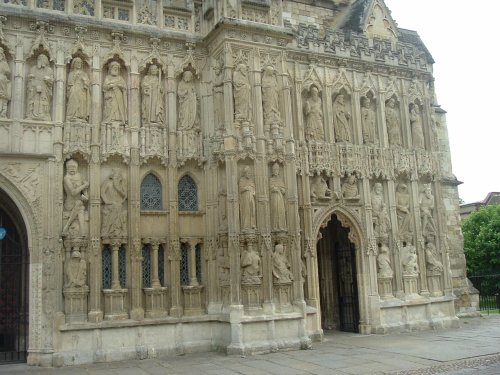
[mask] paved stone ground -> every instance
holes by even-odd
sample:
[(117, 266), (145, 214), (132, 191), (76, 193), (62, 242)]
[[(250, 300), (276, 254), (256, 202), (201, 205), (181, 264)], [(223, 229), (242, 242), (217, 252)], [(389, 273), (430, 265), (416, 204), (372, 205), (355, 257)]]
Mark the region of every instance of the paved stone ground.
[(315, 343), (312, 350), (283, 352), (245, 357), (237, 356), (228, 356), (218, 353), (202, 353), (162, 358), (47, 369), (29, 367), (23, 364), (7, 365), (0, 366), (0, 374), (16, 375), (25, 374), (58, 375), (82, 375), (86, 374), (101, 375), (213, 375), (293, 375), (312, 374), (325, 375), (364, 374), (423, 375), (437, 374), (448, 375), (500, 375), (500, 314), (477, 318), (461, 319), (459, 329), (384, 335), (360, 335), (338, 332), (326, 333), (323, 343)]

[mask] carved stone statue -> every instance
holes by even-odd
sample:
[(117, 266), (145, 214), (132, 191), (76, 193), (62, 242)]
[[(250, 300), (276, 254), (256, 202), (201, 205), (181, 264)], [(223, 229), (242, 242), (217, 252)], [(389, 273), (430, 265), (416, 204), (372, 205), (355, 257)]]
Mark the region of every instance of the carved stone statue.
[(277, 231), (283, 231), (287, 229), (286, 217), (285, 202), (285, 192), (286, 192), (284, 183), (280, 175), (280, 168), (279, 164), (275, 163), (272, 167), (272, 176), (270, 179), (270, 200), (271, 222), (271, 229)]
[(65, 268), (66, 279), (65, 288), (78, 288), (83, 287), (87, 285), (87, 265), (85, 260), (81, 258), (81, 253), (76, 250), (72, 252), (70, 259), (67, 261), (66, 270)]
[(48, 57), (44, 54), (40, 54), (37, 59), (37, 64), (34, 68), (33, 72), (29, 74), (28, 79), (27, 96), (27, 119), (49, 121), (51, 120), (51, 109), (54, 75), (49, 63)]
[(433, 213), (435, 202), (430, 185), (426, 185), (424, 188), (424, 192), (420, 195), (419, 206), (420, 204), (420, 214), (422, 222), (422, 232), (424, 236), (436, 233), (436, 227), (435, 222), (433, 217)]
[(112, 123), (118, 123), (123, 124), (127, 123), (127, 89), (126, 82), (120, 74), (121, 67), (119, 63), (113, 60), (109, 65), (108, 72), (103, 85), (104, 99), (103, 122)]
[(161, 71), (156, 64), (149, 65), (148, 74), (143, 79), (141, 84), (142, 104), (142, 117), (143, 125), (156, 124), (163, 124), (164, 118), (164, 93), (161, 76)]
[(377, 261), (378, 277), (381, 278), (393, 278), (393, 271), (392, 269), (389, 248), (385, 242), (382, 242), (379, 247), (379, 252), (377, 257)]
[(256, 190), (254, 181), (250, 178), (250, 167), (246, 166), (243, 170), (242, 175), (239, 181), (240, 213), (240, 222), (242, 230), (254, 230), (256, 227), (256, 213), (255, 198)]
[(236, 121), (252, 121), (252, 108), (251, 87), (248, 75), (248, 67), (244, 64), (241, 63), (237, 65), (233, 74), (233, 86), (234, 108), (234, 115)]
[(433, 242), (428, 242), (426, 245), (425, 251), (426, 261), (426, 267), (428, 272), (439, 273), (443, 272), (443, 265), (441, 261), (439, 261), (436, 247)]
[(293, 276), (290, 270), (290, 264), (285, 255), (284, 250), (284, 245), (281, 243), (277, 243), (275, 247), (274, 253), (272, 255), (272, 259), (273, 265), (272, 270), (273, 276), (275, 281), (279, 283), (288, 283), (293, 280)]
[(241, 256), (242, 281), (246, 283), (260, 283), (260, 266), (261, 260), (259, 255), (256, 251), (253, 243), (248, 243), (246, 247), (245, 247)]
[(88, 122), (91, 104), (90, 81), (89, 75), (85, 72), (82, 59), (76, 56), (71, 63), (71, 70), (68, 76), (67, 89), (67, 100), (66, 121), (79, 121)]
[(264, 124), (268, 127), (274, 123), (279, 123), (281, 120), (281, 116), (279, 108), (279, 104), (278, 83), (276, 77), (276, 72), (272, 66), (267, 66), (263, 69), (261, 86), (262, 88), (263, 113), (264, 117)]
[(11, 71), (5, 56), (4, 50), (0, 46), (0, 118), (6, 118), (7, 116), (8, 105), (11, 99)]
[(403, 275), (410, 276), (418, 276), (419, 272), (418, 260), (416, 252), (416, 247), (410, 243), (408, 243), (403, 247), (404, 251), (404, 255), (402, 259), (403, 271)]
[(400, 120), (400, 116), (398, 108), (396, 106), (396, 101), (392, 96), (387, 102), (385, 112), (386, 120), (386, 124), (388, 136), (389, 144), (396, 146), (401, 146), (401, 137)]
[(373, 187), (371, 197), (372, 213), (374, 232), (377, 238), (385, 238), (388, 236), (388, 232), (390, 224), (389, 217), (383, 193), (383, 188), (382, 184), (377, 182)]
[(320, 175), (318, 175), (313, 178), (313, 181), (311, 185), (311, 198), (313, 201), (316, 200), (331, 200), (332, 198), (332, 192), (328, 187), (326, 180)]
[(305, 103), (303, 111), (306, 119), (305, 130), (305, 136), (308, 141), (325, 141), (323, 122), (322, 100), (319, 95), (319, 91), (317, 87), (313, 85), (310, 89), (310, 95), (307, 99)]
[(78, 170), (78, 165), (77, 161), (71, 159), (66, 162), (66, 174), (63, 179), (64, 185), (64, 191), (66, 195), (64, 203), (64, 212), (69, 213), (69, 217), (63, 228), (62, 235), (67, 235), (70, 228), (76, 220), (78, 224), (78, 230), (73, 233), (76, 236), (83, 236), (86, 234), (85, 225), (85, 204), (88, 200), (88, 191), (89, 183), (84, 180)]
[(178, 129), (180, 138), (181, 154), (185, 156), (193, 155), (196, 153), (198, 133), (199, 133), (198, 108), (196, 89), (193, 80), (193, 75), (191, 71), (185, 71), (182, 76), (182, 79), (179, 83), (177, 91), (179, 106), (178, 110), (179, 116)]
[(341, 188), (342, 195), (345, 199), (354, 200), (359, 199), (360, 197), (358, 188), (358, 184), (356, 175), (352, 174), (350, 174), (342, 185), (342, 190)]
[(333, 104), (333, 122), (334, 126), (335, 138), (336, 142), (351, 142), (351, 132), (350, 119), (351, 115), (346, 109), (344, 95), (342, 94), (338, 94)]
[(411, 130), (413, 146), (416, 149), (424, 149), (425, 147), (423, 130), (422, 123), (419, 106), (416, 104), (410, 105), (410, 118)]
[(375, 111), (372, 107), (370, 99), (367, 97), (363, 97), (361, 100), (361, 110), (362, 130), (363, 140), (364, 144), (378, 144), (378, 139), (376, 133), (376, 116)]
[(114, 169), (108, 179), (101, 185), (101, 198), (103, 203), (102, 210), (102, 223), (101, 234), (103, 237), (116, 238), (120, 238), (125, 236), (127, 232), (127, 211), (122, 207), (127, 198), (127, 190), (126, 181), (120, 169)]
[(413, 232), (411, 225), (412, 223), (410, 212), (410, 196), (408, 192), (408, 188), (406, 184), (400, 183), (397, 187), (395, 195), (396, 205), (396, 212), (398, 220), (398, 228), (399, 236), (401, 237)]

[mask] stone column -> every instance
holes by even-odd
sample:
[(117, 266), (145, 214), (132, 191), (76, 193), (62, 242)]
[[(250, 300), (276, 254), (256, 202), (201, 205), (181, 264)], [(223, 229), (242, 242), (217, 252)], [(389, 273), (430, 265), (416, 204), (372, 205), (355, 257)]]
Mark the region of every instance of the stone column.
[(161, 287), (161, 284), (159, 278), (159, 269), (158, 258), (160, 242), (158, 241), (152, 241), (150, 245), (151, 245), (151, 284), (152, 288), (157, 288)]
[(121, 246), (121, 242), (117, 240), (116, 240), (111, 243), (112, 259), (112, 276), (111, 289), (115, 290), (120, 289), (121, 289), (121, 286), (119, 278), (119, 251)]
[(352, 94), (351, 102), (352, 114), (351, 112), (352, 134), (352, 143), (361, 145), (363, 144), (362, 125), (361, 115), (360, 100), (361, 97), (360, 92), (360, 88), (357, 81), (357, 77), (355, 73), (353, 73), (354, 90)]

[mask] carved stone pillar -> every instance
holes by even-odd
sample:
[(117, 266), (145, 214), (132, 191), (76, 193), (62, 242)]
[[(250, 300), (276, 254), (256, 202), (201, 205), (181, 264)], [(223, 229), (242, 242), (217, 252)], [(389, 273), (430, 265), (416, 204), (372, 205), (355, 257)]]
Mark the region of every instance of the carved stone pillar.
[(382, 277), (378, 277), (378, 289), (380, 298), (384, 299), (388, 299), (393, 298), (392, 283), (393, 278)]
[(403, 275), (404, 288), (406, 296), (406, 299), (413, 299), (418, 298), (420, 297), (418, 293), (418, 276), (414, 275)]
[(170, 244), (169, 248), (168, 257), (170, 265), (170, 277), (171, 283), (170, 288), (171, 300), (170, 315), (173, 316), (178, 317), (182, 316), (183, 311), (181, 301), (180, 271), (180, 241), (176, 238), (172, 238), (174, 239), (170, 239)]
[(432, 297), (438, 297), (443, 295), (443, 290), (441, 284), (441, 276), (442, 272), (436, 272), (428, 271), (427, 274), (427, 279), (430, 295)]
[(120, 283), (119, 274), (119, 251), (123, 245), (123, 240), (117, 239), (113, 239), (110, 244), (111, 248), (111, 266), (112, 270), (111, 285), (111, 289), (103, 289), (105, 304), (105, 314), (104, 318), (110, 320), (128, 319), (128, 305), (127, 301), (128, 293), (128, 289), (122, 288)]
[(151, 282), (152, 288), (157, 288), (161, 287), (161, 284), (159, 279), (158, 264), (158, 258), (160, 242), (158, 241), (154, 241), (152, 242), (151, 243), (151, 248), (152, 252), (151, 257)]

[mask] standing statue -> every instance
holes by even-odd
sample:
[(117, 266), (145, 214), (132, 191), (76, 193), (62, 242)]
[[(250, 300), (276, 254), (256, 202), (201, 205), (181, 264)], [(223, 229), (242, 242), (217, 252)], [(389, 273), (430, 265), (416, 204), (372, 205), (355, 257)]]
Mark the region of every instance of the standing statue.
[(408, 188), (406, 184), (400, 183), (397, 187), (395, 195), (396, 207), (396, 213), (398, 221), (398, 228), (399, 236), (402, 237), (408, 234), (413, 232), (411, 226), (412, 222), (410, 212), (410, 196), (408, 192)]
[(266, 66), (263, 71), (261, 84), (262, 90), (263, 113), (264, 119), (264, 124), (268, 127), (272, 124), (281, 122), (281, 117), (279, 108), (279, 104), (278, 83), (276, 77), (276, 72), (272, 66)]
[(234, 116), (236, 121), (252, 121), (252, 109), (251, 86), (248, 75), (248, 67), (244, 64), (240, 63), (237, 66), (233, 74), (233, 86), (234, 108)]
[(127, 188), (125, 178), (120, 169), (113, 169), (112, 173), (106, 181), (101, 185), (101, 199), (103, 203), (102, 210), (102, 228), (101, 233), (103, 237), (114, 238), (112, 237), (120, 238), (126, 236), (127, 228), (127, 211), (122, 207), (127, 198)]
[(66, 270), (65, 268), (66, 279), (65, 288), (78, 288), (86, 286), (87, 282), (87, 266), (86, 262), (82, 257), (79, 251), (76, 250), (72, 252), (70, 259), (67, 261)]
[(351, 134), (350, 123), (349, 121), (351, 116), (349, 112), (347, 112), (345, 104), (344, 95), (342, 94), (338, 94), (333, 104), (333, 122), (336, 142), (351, 142)]
[(113, 61), (109, 64), (108, 73), (105, 78), (103, 86), (104, 98), (103, 122), (109, 123), (116, 122), (122, 124), (127, 124), (127, 89), (126, 82), (120, 74), (121, 67), (119, 62)]
[(430, 242), (428, 242), (425, 247), (426, 265), (427, 271), (438, 273), (441, 273), (443, 270), (443, 265), (441, 261), (439, 261), (436, 247), (434, 243)]
[(311, 198), (313, 201), (318, 200), (331, 200), (332, 198), (333, 192), (330, 190), (326, 181), (321, 175), (316, 175), (313, 179), (313, 181), (311, 185)]
[(251, 283), (260, 283), (260, 266), (261, 260), (259, 255), (256, 251), (252, 243), (248, 243), (246, 248), (242, 252), (241, 258), (242, 278), (244, 282)]
[(378, 144), (378, 140), (376, 134), (376, 117), (375, 110), (372, 108), (370, 99), (367, 97), (363, 97), (361, 100), (361, 110), (362, 130), (363, 140), (364, 144)]
[(161, 72), (157, 65), (153, 64), (149, 66), (147, 75), (143, 79), (141, 84), (142, 104), (142, 119), (143, 125), (156, 124), (162, 124), (164, 120), (164, 92), (162, 83)]
[(250, 177), (250, 167), (246, 166), (243, 170), (242, 175), (239, 181), (240, 210), (240, 221), (242, 230), (254, 230), (256, 227), (256, 209), (255, 200), (256, 190), (254, 181)]
[(404, 251), (404, 255), (402, 259), (403, 271), (403, 275), (412, 276), (418, 276), (419, 272), (418, 260), (416, 252), (416, 247), (410, 243), (408, 243), (403, 247)]
[(85, 208), (84, 204), (89, 200), (88, 191), (89, 183), (83, 180), (82, 176), (78, 171), (78, 163), (73, 159), (71, 159), (66, 162), (66, 174), (63, 179), (64, 187), (64, 191), (66, 195), (64, 203), (64, 211), (69, 213), (69, 217), (63, 228), (62, 235), (64, 236), (68, 234), (68, 231), (75, 220), (78, 220), (78, 236), (84, 236), (86, 232), (85, 229)]
[(410, 108), (410, 119), (413, 147), (417, 149), (424, 149), (425, 147), (423, 130), (422, 123), (419, 106), (417, 104), (413, 104)]
[(271, 229), (275, 231), (285, 231), (287, 228), (286, 218), (285, 201), (285, 185), (280, 175), (280, 167), (278, 163), (274, 163), (272, 167), (272, 176), (270, 179), (270, 200), (271, 222)]
[(0, 47), (0, 118), (6, 118), (7, 116), (8, 105), (11, 99), (11, 71), (6, 58), (3, 48)]
[(420, 204), (420, 212), (422, 223), (422, 232), (426, 237), (426, 235), (436, 233), (436, 227), (435, 222), (433, 217), (433, 213), (435, 202), (430, 185), (426, 185), (424, 188), (424, 192), (420, 195), (419, 206)]
[(387, 238), (390, 225), (389, 217), (383, 193), (383, 187), (381, 183), (377, 182), (374, 186), (372, 190), (371, 198), (372, 212), (373, 225), (375, 234), (377, 238)]
[(387, 102), (385, 112), (386, 120), (386, 124), (388, 136), (389, 144), (396, 146), (401, 146), (401, 140), (400, 117), (399, 112), (396, 106), (396, 101), (392, 96)]
[(179, 105), (178, 111), (179, 115), (178, 127), (180, 143), (181, 154), (185, 156), (194, 155), (197, 147), (197, 135), (199, 131), (198, 116), (198, 107), (196, 89), (193, 80), (193, 75), (191, 71), (185, 71), (182, 76), (182, 80), (179, 82), (177, 90)]
[(66, 121), (81, 121), (88, 122), (91, 104), (90, 81), (89, 75), (85, 72), (82, 59), (76, 56), (71, 63), (71, 70), (68, 76), (67, 89), (67, 102)]
[(379, 251), (377, 258), (378, 278), (393, 278), (393, 269), (392, 271), (389, 249), (385, 241), (380, 244)]
[(313, 85), (310, 89), (310, 95), (307, 99), (304, 106), (304, 114), (306, 118), (305, 135), (308, 141), (325, 141), (323, 122), (322, 100), (319, 95), (319, 91), (317, 87)]
[(28, 76), (27, 97), (27, 119), (49, 121), (51, 120), (51, 104), (54, 79), (54, 75), (49, 63), (48, 57), (44, 54), (40, 54), (37, 59), (37, 64), (33, 72)]
[(360, 197), (358, 187), (358, 185), (357, 178), (355, 174), (349, 174), (346, 180), (342, 185), (341, 191), (344, 198), (353, 200), (361, 198)]
[(274, 278), (276, 282), (281, 283), (288, 283), (293, 280), (293, 276), (290, 270), (290, 264), (285, 255), (284, 250), (284, 245), (281, 243), (277, 243), (275, 247), (274, 253), (272, 255), (272, 273)]

